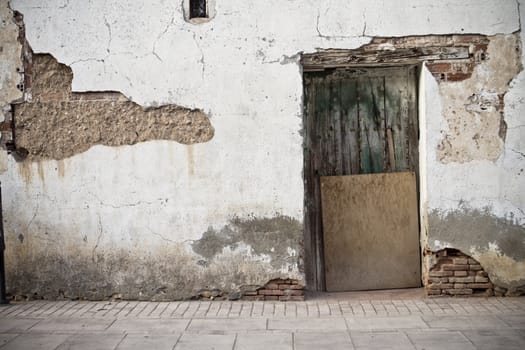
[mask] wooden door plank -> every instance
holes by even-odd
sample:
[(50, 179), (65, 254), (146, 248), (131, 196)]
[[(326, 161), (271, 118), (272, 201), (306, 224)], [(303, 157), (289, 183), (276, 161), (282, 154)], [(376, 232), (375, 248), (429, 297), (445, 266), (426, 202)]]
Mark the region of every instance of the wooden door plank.
[(407, 88), (408, 117), (408, 123), (407, 127), (408, 135), (408, 152), (409, 166), (407, 170), (415, 171), (418, 179), (419, 171), (419, 135), (418, 108), (417, 88), (415, 88), (417, 80), (418, 68), (419, 67), (414, 66), (407, 68), (407, 85), (414, 88)]
[(361, 173), (377, 173), (384, 172), (385, 160), (385, 147), (384, 112), (385, 108), (384, 103), (384, 80), (380, 77), (363, 77), (359, 79), (359, 89), (358, 87), (359, 101), (360, 143), (361, 151)]
[(358, 123), (357, 80), (348, 78), (341, 81), (341, 107), (342, 113), (341, 126), (343, 157), (343, 175), (358, 174), (360, 169), (360, 148), (359, 150), (360, 141)]
[(316, 129), (315, 140), (317, 148), (313, 165), (313, 199), (315, 207), (315, 212), (311, 213), (314, 217), (315, 240), (316, 270), (319, 277), (317, 284), (321, 291), (325, 288), (324, 281), (324, 265), (322, 219), (320, 208), (321, 203), (320, 184), (320, 176), (331, 173), (332, 158), (327, 149), (329, 133), (328, 132), (329, 110), (329, 93), (328, 86), (324, 74), (316, 78), (316, 93), (314, 97), (314, 128)]
[(386, 96), (385, 94), (386, 109), (388, 113), (386, 120), (386, 128), (391, 130), (394, 143), (394, 147), (396, 168), (391, 171), (405, 171), (410, 170), (408, 159), (408, 136), (407, 132), (408, 120), (408, 104), (406, 100), (407, 92), (407, 81), (406, 76), (398, 75), (385, 76), (385, 86)]
[(330, 107), (328, 119), (329, 128), (330, 146), (329, 150), (333, 156), (333, 166), (331, 174), (336, 175), (343, 175), (343, 156), (341, 126), (341, 106), (340, 89), (341, 87), (340, 80), (330, 80)]
[(313, 190), (312, 186), (313, 180), (312, 172), (313, 168), (312, 163), (315, 148), (312, 142), (312, 135), (315, 131), (312, 124), (313, 120), (312, 116), (314, 112), (313, 105), (313, 96), (315, 96), (314, 83), (313, 84), (314, 76), (305, 74), (304, 79), (304, 143), (303, 147), (304, 161), (304, 190), (305, 194), (304, 207), (304, 255), (309, 258), (305, 260), (305, 281), (306, 285), (315, 288), (316, 282), (318, 278), (315, 267), (315, 240), (314, 217), (313, 213), (315, 208), (312, 201)]
[(321, 177), (322, 210), (324, 239), (326, 291), (343, 291), (417, 287), (421, 284), (420, 277), (419, 236), (415, 176), (414, 172), (371, 174), (347, 176)]

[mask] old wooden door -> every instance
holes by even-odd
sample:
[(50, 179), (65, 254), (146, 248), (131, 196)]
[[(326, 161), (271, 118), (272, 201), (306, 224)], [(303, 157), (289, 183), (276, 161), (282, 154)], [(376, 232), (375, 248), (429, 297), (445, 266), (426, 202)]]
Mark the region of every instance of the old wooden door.
[[(412, 66), (403, 67), (351, 68), (305, 73), (305, 240), (307, 283), (313, 284), (314, 289), (332, 291), (374, 289), (418, 286), (420, 282), (419, 234), (417, 227), (417, 200), (416, 181), (418, 169), (418, 132), (416, 80), (418, 67)], [(324, 233), (347, 236), (324, 237), (323, 228), (320, 178), (324, 176), (339, 176), (365, 174), (379, 174), (392, 172), (414, 172), (415, 176), (404, 177), (400, 188), (412, 188), (413, 192), (406, 194), (410, 204), (410, 234), (403, 235), (389, 231), (389, 227), (362, 227), (355, 231), (359, 225), (354, 221), (347, 231), (330, 232)], [(345, 216), (344, 210), (355, 210), (355, 206), (341, 207), (340, 198), (361, 196), (363, 205), (369, 205), (368, 211), (360, 211), (360, 215), (377, 216), (388, 205), (396, 206), (396, 198), (390, 198), (374, 206), (370, 204), (382, 198), (380, 189), (391, 194), (396, 192), (394, 182), (385, 176), (363, 183), (341, 179), (336, 187), (345, 193), (327, 190), (325, 196), (326, 202), (332, 200), (339, 212), (329, 214), (324, 221), (337, 220)], [(375, 260), (401, 265), (400, 272), (411, 277), (398, 284), (386, 282), (384, 264), (372, 264)], [(340, 285), (341, 276), (350, 276), (349, 270), (364, 272), (379, 283), (361, 283), (354, 278)], [(391, 251), (376, 248), (378, 243), (382, 247), (394, 244), (405, 248)], [(376, 237), (369, 240), (355, 241), (356, 236)], [(363, 262), (362, 266), (355, 265), (359, 260)], [(368, 246), (358, 245), (368, 241)], [(344, 244), (348, 249), (340, 249)]]

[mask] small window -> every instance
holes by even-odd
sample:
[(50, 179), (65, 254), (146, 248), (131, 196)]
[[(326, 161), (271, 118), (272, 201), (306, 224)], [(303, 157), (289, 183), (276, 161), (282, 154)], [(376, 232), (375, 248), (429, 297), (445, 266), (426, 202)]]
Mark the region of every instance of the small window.
[(206, 18), (208, 17), (207, 12), (207, 1), (205, 0), (189, 0), (190, 8), (190, 19), (195, 18)]
[(182, 3), (184, 19), (186, 22), (191, 23), (197, 25), (209, 22), (214, 18), (216, 14), (215, 5), (216, 0), (183, 0)]

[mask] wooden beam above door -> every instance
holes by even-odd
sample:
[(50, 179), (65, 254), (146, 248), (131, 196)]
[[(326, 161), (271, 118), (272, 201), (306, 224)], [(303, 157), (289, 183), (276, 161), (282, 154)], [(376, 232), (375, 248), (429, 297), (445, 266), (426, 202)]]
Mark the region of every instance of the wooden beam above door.
[(397, 48), (390, 46), (385, 46), (381, 49), (370, 49), (364, 48), (352, 50), (334, 49), (323, 50), (315, 53), (307, 54), (303, 54), (301, 60), (304, 72), (321, 71), (326, 69), (361, 66), (398, 65), (414, 64), (423, 61), (469, 59), (469, 46), (437, 46), (427, 47)]

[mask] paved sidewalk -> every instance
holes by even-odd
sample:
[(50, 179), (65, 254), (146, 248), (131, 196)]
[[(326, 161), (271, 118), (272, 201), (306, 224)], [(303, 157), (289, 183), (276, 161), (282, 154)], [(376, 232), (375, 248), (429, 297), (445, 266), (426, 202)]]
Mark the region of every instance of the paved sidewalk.
[(327, 294), (311, 298), (305, 302), (237, 302), (221, 301), (153, 302), (124, 301), (112, 302), (57, 301), (53, 302), (40, 301), (12, 304), (0, 307), (0, 349), (160, 349), (229, 349), (299, 350), (314, 349), (491, 349), (525, 349), (525, 298), (450, 298), (428, 299), (413, 296), (396, 298), (396, 295), (361, 294), (360, 298)]

